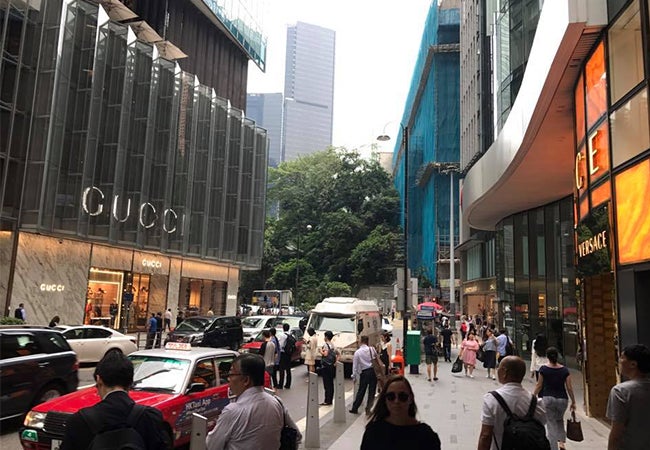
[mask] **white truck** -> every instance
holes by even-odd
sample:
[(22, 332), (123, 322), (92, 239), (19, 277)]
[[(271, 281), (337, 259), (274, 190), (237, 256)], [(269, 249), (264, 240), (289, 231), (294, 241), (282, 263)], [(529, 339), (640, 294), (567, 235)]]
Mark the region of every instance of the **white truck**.
[[(344, 372), (346, 377), (350, 376), (352, 372), (353, 353), (358, 349), (360, 336), (368, 336), (371, 347), (378, 343), (382, 329), (382, 320), (378, 305), (373, 301), (365, 300), (349, 297), (330, 297), (323, 300), (312, 310), (306, 328), (313, 327), (318, 337), (319, 348), (324, 345), (324, 333), (329, 330), (334, 334), (332, 342), (340, 355), (340, 361), (344, 363)], [(306, 349), (304, 345), (301, 356), (304, 360)], [(320, 361), (320, 353), (316, 354), (316, 359)]]

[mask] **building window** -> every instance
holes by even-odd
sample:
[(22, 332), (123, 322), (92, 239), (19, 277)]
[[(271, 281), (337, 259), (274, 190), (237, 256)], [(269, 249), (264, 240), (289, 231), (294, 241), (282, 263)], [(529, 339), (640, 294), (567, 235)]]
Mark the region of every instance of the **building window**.
[(640, 10), (638, 1), (634, 1), (621, 15), (611, 27), (608, 34), (609, 73), (611, 102), (615, 103), (643, 79), (643, 69), (644, 65)]
[(617, 211), (616, 216), (617, 228), (618, 258), (620, 264), (627, 264), (650, 260), (650, 223), (647, 219), (650, 214), (650, 205), (647, 201), (648, 192), (650, 192), (650, 158), (641, 162), (619, 174), (615, 178), (615, 191)]
[(587, 63), (585, 72), (587, 105), (586, 111), (587, 113), (587, 128), (591, 128), (607, 110), (606, 77), (604, 55), (604, 45), (602, 40)]
[(613, 166), (616, 167), (632, 158), (650, 147), (650, 136), (648, 112), (648, 90), (644, 89), (620, 107), (610, 115), (610, 119), (612, 138), (612, 150)]

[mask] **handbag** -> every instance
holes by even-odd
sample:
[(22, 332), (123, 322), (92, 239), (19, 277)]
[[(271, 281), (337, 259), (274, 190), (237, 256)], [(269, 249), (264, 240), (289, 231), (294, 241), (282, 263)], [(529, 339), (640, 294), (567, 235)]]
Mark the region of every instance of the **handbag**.
[(482, 362), (484, 362), (485, 358), (485, 354), (484, 347), (485, 346), (481, 345), (476, 352), (476, 359)]
[(275, 397), (282, 407), (283, 413), (284, 424), (281, 430), (280, 441), (280, 446), (279, 450), (298, 450), (298, 430), (288, 425), (286, 416), (287, 412), (279, 398)]
[(463, 362), (462, 361), (460, 357), (457, 357), (457, 358), (452, 365), (452, 370), (451, 368), (452, 373), (457, 373), (462, 371)]
[(373, 369), (377, 379), (377, 384), (381, 390), (384, 386), (386, 375), (386, 368), (383, 362), (379, 357), (378, 353), (370, 349), (371, 355), (371, 361)]
[(566, 430), (566, 434), (567, 438), (571, 440), (576, 442), (580, 442), (584, 440), (583, 433), (581, 427), (581, 422), (576, 420), (575, 411), (571, 411), (571, 417), (567, 419)]
[(445, 356), (445, 352), (444, 348), (439, 344), (441, 343), (437, 343), (434, 347), (434, 350), (437, 356), (439, 357), (443, 357)]

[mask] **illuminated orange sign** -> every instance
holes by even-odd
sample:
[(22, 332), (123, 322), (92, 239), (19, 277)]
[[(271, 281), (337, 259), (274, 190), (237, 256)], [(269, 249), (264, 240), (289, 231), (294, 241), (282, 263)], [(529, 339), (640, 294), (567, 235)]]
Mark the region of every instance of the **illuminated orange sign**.
[(650, 204), (647, 200), (650, 196), (650, 160), (647, 159), (615, 176), (615, 193), (617, 205), (616, 214), (618, 251), (619, 263), (626, 264), (650, 260)]

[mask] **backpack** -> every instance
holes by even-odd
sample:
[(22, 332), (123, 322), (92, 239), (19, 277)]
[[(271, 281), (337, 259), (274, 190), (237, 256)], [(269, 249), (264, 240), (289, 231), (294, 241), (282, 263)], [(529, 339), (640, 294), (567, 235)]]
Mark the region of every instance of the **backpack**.
[(296, 349), (296, 341), (295, 337), (291, 334), (289, 333), (285, 333), (287, 337), (285, 344), (284, 349), (285, 354), (292, 356)]
[[(489, 392), (494, 396), (508, 416), (504, 422), (502, 442), (500, 448), (497, 443), (498, 450), (550, 450), (550, 444), (546, 436), (546, 431), (545, 426), (534, 417), (537, 401), (537, 397), (533, 394), (527, 414), (523, 417), (513, 414), (503, 398), (499, 393), (495, 391)], [(496, 444), (496, 437), (494, 437)]]
[(328, 344), (326, 344), (328, 349), (328, 353), (327, 356), (323, 356), (321, 362), (322, 366), (331, 366), (335, 364), (336, 360), (336, 355), (334, 349)]
[(512, 342), (508, 336), (505, 350), (506, 357), (507, 356), (514, 355), (514, 347)]
[(104, 429), (103, 418), (94, 416), (94, 410), (84, 409), (79, 411), (80, 415), (88, 425), (94, 437), (87, 450), (146, 450), (147, 447), (142, 437), (134, 427), (138, 422), (147, 407), (135, 403), (126, 420), (126, 427), (122, 427), (109, 429)]

